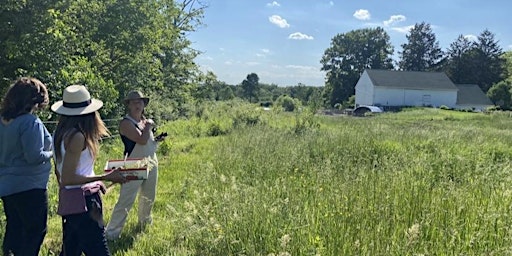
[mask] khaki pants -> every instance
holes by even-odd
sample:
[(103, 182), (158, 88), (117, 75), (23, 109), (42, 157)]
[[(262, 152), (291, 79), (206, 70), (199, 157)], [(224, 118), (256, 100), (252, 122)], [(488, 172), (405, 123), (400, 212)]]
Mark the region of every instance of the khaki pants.
[(137, 196), (139, 193), (138, 204), (138, 221), (139, 225), (144, 225), (152, 223), (151, 212), (155, 200), (156, 192), (156, 187), (158, 176), (158, 167), (154, 166), (149, 172), (147, 180), (140, 180), (130, 181), (121, 185), (121, 188), (119, 198), (115, 206), (110, 220), (106, 229), (106, 237), (109, 239), (115, 239), (119, 237), (126, 222), (128, 213), (132, 207)]

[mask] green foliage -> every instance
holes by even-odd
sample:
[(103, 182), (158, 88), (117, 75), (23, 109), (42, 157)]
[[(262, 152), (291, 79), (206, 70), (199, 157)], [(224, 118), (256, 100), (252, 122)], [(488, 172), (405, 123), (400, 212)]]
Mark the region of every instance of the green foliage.
[(508, 51), (503, 54), (503, 57), (505, 60), (506, 65), (505, 74), (503, 74), (503, 77), (507, 77), (505, 78), (509, 81), (512, 81), (512, 51)]
[(447, 63), (445, 63), (444, 70), (447, 75), (454, 83), (459, 84), (468, 84), (473, 83), (468, 75), (471, 72), (472, 66), (470, 59), (471, 56), (470, 51), (472, 50), (473, 46), (471, 42), (468, 38), (463, 35), (459, 35), (455, 42), (450, 44), (450, 47), (447, 51)]
[(402, 44), (403, 51), (399, 52), (400, 56), (399, 66), (401, 70), (410, 71), (438, 71), (440, 62), (443, 57), (443, 53), (435, 36), (429, 24), (422, 22), (423, 23), (418, 23), (412, 28), (407, 36), (408, 43)]
[(377, 28), (370, 28), (355, 30), (349, 32), (345, 34), (339, 34), (332, 38), (331, 45), (324, 53), (321, 60), (322, 67), (321, 71), (326, 71), (326, 83), (324, 93), (326, 101), (330, 107), (337, 103), (343, 102), (355, 93), (355, 86), (364, 69), (393, 69), (391, 56), (393, 51), (389, 36), (381, 27)]
[(293, 128), (293, 132), (296, 134), (303, 135), (307, 132), (309, 131), (313, 131), (319, 128), (320, 127), (320, 123), (319, 122), (315, 116), (315, 112), (312, 112), (306, 109), (306, 110), (301, 112), (296, 115), (295, 124)]
[(301, 104), (300, 105), (300, 101), (287, 95), (281, 95), (276, 101), (274, 105), (275, 107), (279, 107), (283, 108), (284, 111), (291, 112), (298, 110)]
[(8, 81), (22, 75), (36, 76), (49, 87), (52, 102), (58, 100), (63, 88), (74, 83), (81, 83), (95, 89), (94, 94), (107, 103), (102, 114), (106, 117), (117, 117), (121, 115), (124, 107), (121, 100), (129, 90), (141, 88), (146, 94), (155, 93), (167, 98), (178, 114), (185, 116), (193, 103), (192, 95), (197, 85), (200, 74), (193, 60), (199, 53), (191, 48), (191, 43), (186, 37), (187, 33), (192, 32), (200, 25), (205, 6), (199, 1), (190, 1), (176, 2), (171, 0), (155, 1), (125, 0), (117, 1), (82, 0), (72, 1), (40, 1), (29, 0), (25, 1), (10, 1), (0, 7), (0, 23), (13, 25), (0, 27), (0, 71), (2, 75), (0, 91), (5, 89)]
[(512, 86), (512, 81), (506, 82), (508, 81), (502, 81), (492, 86), (487, 93), (487, 95), (491, 101), (502, 109), (506, 109), (507, 110), (511, 108), (512, 100), (512, 92), (511, 94)]
[(250, 74), (248, 74), (246, 79), (242, 82), (241, 87), (243, 91), (243, 98), (248, 99), (250, 103), (251, 102), (257, 102), (258, 100), (258, 92), (260, 87), (259, 82), (259, 78), (257, 74), (253, 73)]
[(478, 37), (477, 42), (472, 42), (460, 35), (455, 42), (451, 44), (448, 53), (448, 58), (446, 61), (444, 69), (453, 82), (459, 84), (477, 84), (484, 92), (488, 92), (491, 86), (505, 79), (507, 74), (506, 67), (506, 60), (502, 49), (495, 38), (493, 33), (486, 29)]

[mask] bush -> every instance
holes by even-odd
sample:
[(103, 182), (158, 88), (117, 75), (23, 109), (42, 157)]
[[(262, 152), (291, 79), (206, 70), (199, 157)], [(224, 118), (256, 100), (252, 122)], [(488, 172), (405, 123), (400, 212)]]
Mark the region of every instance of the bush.
[(297, 110), (300, 105), (300, 101), (291, 97), (286, 95), (282, 95), (276, 100), (276, 104), (274, 105), (282, 107), (285, 111), (292, 112), (296, 110)]

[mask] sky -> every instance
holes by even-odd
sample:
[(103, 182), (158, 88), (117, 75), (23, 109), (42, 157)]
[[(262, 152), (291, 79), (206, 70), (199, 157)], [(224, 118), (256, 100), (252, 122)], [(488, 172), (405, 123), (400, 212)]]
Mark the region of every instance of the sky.
[(387, 32), (394, 47), (394, 59), (398, 59), (398, 54), (402, 49), (401, 45), (407, 42), (406, 35), (415, 24), (424, 22), (430, 25), (442, 50), (446, 50), (461, 34), (473, 40), (486, 29), (493, 33), (504, 51), (512, 51), (512, 1), (508, 0), (281, 0), (200, 0), (208, 6), (205, 10), (202, 26), (188, 36), (193, 43), (191, 47), (202, 52), (195, 60), (203, 72), (211, 71), (216, 75), (218, 80), (234, 85), (240, 84), (251, 73), (257, 73), (260, 83), (290, 86), (301, 84), (312, 86), (324, 86), (325, 72), (321, 71), (320, 61), (325, 50), (330, 47), (331, 41), (334, 36), (358, 29), (382, 27)]

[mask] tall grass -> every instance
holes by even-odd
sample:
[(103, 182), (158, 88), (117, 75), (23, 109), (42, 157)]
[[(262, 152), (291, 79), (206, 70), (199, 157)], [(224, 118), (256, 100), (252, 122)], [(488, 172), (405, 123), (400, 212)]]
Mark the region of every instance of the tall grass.
[[(235, 110), (225, 105), (208, 107), (189, 120), (178, 120), (161, 127), (172, 135), (160, 148), (160, 168), (157, 200), (154, 211), (154, 224), (145, 230), (137, 229), (135, 211), (131, 213), (121, 239), (109, 244), (116, 255), (512, 255), (511, 184), (512, 133), (508, 129), (512, 123), (509, 114), (466, 113), (429, 109), (420, 109), (363, 118), (316, 116), (305, 113), (262, 112), (251, 107), (241, 106)], [(53, 210), (50, 217), (50, 228), (43, 250), (45, 256), (57, 251), (60, 244), (60, 220)], [(119, 140), (106, 143), (100, 163), (119, 152)], [(118, 193), (118, 188), (114, 186), (105, 197), (107, 222)], [(56, 205), (54, 183), (50, 186), (51, 204)], [(223, 133), (210, 133), (213, 119)]]

